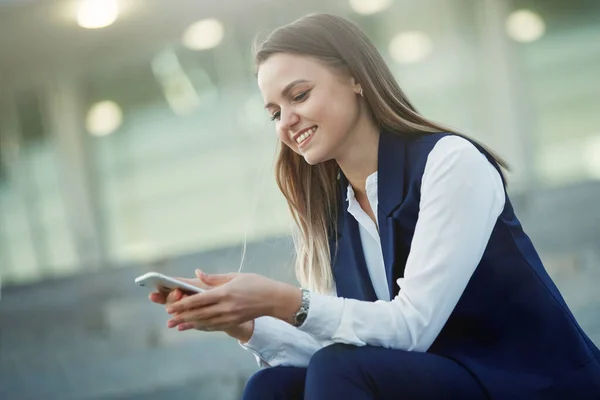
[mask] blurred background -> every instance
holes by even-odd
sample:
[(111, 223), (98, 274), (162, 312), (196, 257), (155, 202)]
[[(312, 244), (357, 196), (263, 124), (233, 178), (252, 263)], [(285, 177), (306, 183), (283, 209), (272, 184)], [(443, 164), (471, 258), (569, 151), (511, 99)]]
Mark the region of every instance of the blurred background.
[(209, 272), (235, 271), (241, 266), (243, 241), (249, 243), (242, 269), (293, 282), (290, 219), (273, 177), (276, 137), (255, 81), (251, 43), (276, 27), (311, 12), (330, 12), (350, 18), (366, 31), (382, 53), (406, 93), (423, 114), (468, 134), (492, 147), (512, 164), (509, 189), (518, 214), (565, 298), (591, 339), (600, 345), (600, 132), (600, 2), (596, 0), (303, 0), (83, 0), (0, 0), (0, 399), (152, 399), (165, 398), (238, 399), (247, 377), (256, 370), (255, 359), (233, 340), (219, 333), (173, 332), (166, 328), (167, 316), (163, 309), (148, 302), (146, 291), (133, 285), (133, 278), (149, 270), (190, 277), (198, 266)]

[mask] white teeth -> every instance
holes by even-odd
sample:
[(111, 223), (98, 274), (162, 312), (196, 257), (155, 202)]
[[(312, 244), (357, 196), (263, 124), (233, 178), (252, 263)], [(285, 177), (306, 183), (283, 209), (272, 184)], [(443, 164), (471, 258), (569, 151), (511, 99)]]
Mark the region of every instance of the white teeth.
[(304, 141), (316, 131), (317, 127), (315, 127), (317, 126), (313, 127), (304, 133), (300, 135), (296, 138), (297, 143), (299, 144), (303, 142)]

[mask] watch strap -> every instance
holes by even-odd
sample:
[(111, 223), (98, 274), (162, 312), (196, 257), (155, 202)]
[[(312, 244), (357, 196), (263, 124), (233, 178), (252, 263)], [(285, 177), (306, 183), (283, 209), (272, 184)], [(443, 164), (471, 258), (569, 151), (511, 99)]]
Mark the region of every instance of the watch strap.
[(294, 314), (293, 319), (294, 323), (293, 324), (296, 328), (303, 324), (307, 317), (310, 305), (310, 291), (306, 289), (301, 289), (302, 293), (301, 305), (299, 310)]

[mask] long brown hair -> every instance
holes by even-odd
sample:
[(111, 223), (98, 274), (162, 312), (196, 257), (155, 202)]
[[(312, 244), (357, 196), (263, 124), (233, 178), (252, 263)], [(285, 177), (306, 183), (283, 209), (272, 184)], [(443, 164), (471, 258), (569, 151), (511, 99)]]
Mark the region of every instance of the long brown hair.
[[(382, 57), (368, 37), (353, 23), (343, 18), (327, 14), (311, 14), (273, 31), (266, 39), (256, 46), (255, 57), (257, 68), (273, 54), (288, 53), (310, 56), (339, 71), (354, 77), (361, 86), (371, 116), (380, 129), (399, 134), (427, 134), (437, 132), (449, 132), (465, 136), (421, 116), (402, 91)], [(322, 293), (331, 290), (333, 283), (329, 237), (338, 228), (336, 219), (339, 196), (337, 188), (337, 175), (340, 169), (334, 159), (312, 166), (287, 146), (280, 143), (279, 151), (275, 166), (276, 181), (286, 200), (298, 230), (294, 236), (296, 251), (296, 274), (301, 284)], [(504, 161), (490, 152), (500, 166), (508, 168)]]

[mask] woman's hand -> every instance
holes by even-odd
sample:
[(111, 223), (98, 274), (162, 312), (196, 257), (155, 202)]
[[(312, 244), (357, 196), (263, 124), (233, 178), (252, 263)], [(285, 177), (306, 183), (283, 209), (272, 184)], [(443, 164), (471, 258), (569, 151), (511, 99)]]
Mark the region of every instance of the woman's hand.
[(213, 287), (211, 290), (186, 297), (168, 306), (166, 311), (174, 316), (168, 323), (169, 328), (177, 326), (180, 331), (193, 328), (203, 330), (227, 330), (253, 320), (261, 316), (272, 316), (291, 322), (293, 314), (300, 308), (301, 300), (301, 291), (293, 286), (255, 274), (237, 273), (214, 275), (209, 275), (196, 271), (200, 280)]
[[(170, 291), (159, 291), (150, 293), (149, 298), (152, 302), (163, 305), (170, 306), (174, 303), (182, 299), (189, 297), (191, 295), (183, 293), (180, 289), (175, 289)], [(254, 330), (254, 320), (252, 320), (230, 328), (223, 331), (230, 336), (244, 343), (249, 342)], [(200, 279), (201, 274), (200, 270), (195, 271), (199, 279), (176, 278), (178, 279), (207, 290), (211, 289), (211, 287)], [(178, 325), (178, 330), (183, 331), (194, 327), (186, 327), (182, 325)], [(213, 284), (218, 284), (217, 279)]]

